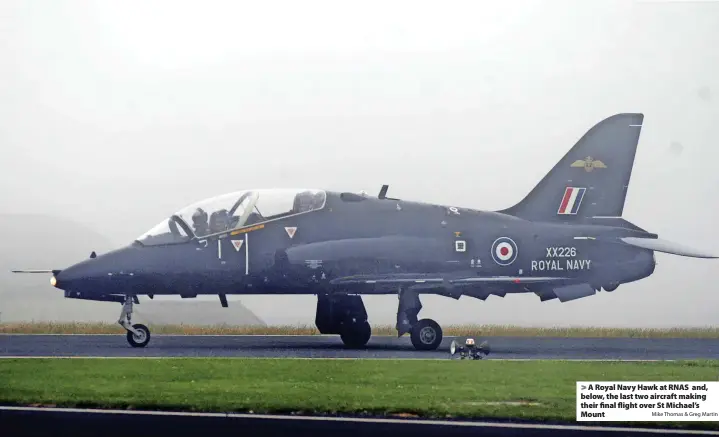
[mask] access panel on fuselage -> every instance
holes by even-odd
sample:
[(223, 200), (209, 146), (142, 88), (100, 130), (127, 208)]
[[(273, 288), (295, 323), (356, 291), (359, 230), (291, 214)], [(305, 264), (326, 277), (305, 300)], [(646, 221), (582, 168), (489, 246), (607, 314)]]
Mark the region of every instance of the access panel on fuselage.
[(196, 242), (195, 250), (201, 252), (203, 265), (196, 267), (203, 272), (201, 281), (202, 293), (210, 294), (221, 293), (232, 294), (240, 291), (248, 265), (246, 242), (244, 235), (231, 235), (227, 232), (222, 234), (207, 237)]
[[(231, 238), (243, 238), (247, 259), (245, 271), (246, 292), (255, 293), (260, 293), (263, 286), (273, 287), (293, 284), (296, 276), (297, 266), (290, 266), (285, 251), (292, 246), (322, 240), (323, 234), (321, 223), (321, 218), (329, 213), (326, 209), (300, 213), (254, 225), (250, 227), (231, 232)], [(306, 265), (316, 267), (313, 263), (321, 264), (322, 260), (306, 260)]]

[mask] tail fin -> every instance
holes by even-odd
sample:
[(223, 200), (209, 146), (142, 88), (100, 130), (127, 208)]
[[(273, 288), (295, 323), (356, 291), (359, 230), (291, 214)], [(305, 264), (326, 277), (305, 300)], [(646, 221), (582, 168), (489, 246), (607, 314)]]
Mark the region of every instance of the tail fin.
[(597, 217), (620, 217), (622, 214), (644, 116), (640, 113), (625, 113), (611, 116), (598, 123), (587, 132), (522, 201), (512, 207), (499, 212), (534, 221), (549, 221), (568, 222), (583, 221)]

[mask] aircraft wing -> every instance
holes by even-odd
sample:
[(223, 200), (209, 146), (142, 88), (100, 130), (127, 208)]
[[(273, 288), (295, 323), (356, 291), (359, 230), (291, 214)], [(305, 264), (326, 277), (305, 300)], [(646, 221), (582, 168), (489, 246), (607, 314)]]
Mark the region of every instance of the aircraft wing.
[(336, 278), (329, 282), (333, 285), (386, 284), (402, 285), (423, 284), (453, 285), (468, 284), (479, 284), (483, 283), (492, 284), (512, 283), (517, 284), (531, 284), (557, 282), (566, 280), (568, 278), (554, 277), (533, 277), (511, 276), (496, 276), (478, 277), (478, 276), (454, 278), (445, 278), (437, 275), (415, 274), (389, 274), (387, 275), (359, 275)]
[(330, 281), (331, 285), (351, 293), (362, 294), (388, 294), (397, 293), (400, 287), (406, 290), (423, 293), (436, 294), (457, 298), (464, 295), (485, 299), (490, 295), (504, 296), (508, 290), (514, 289), (514, 292), (526, 292), (538, 288), (558, 286), (566, 282), (568, 278), (554, 277), (489, 276), (483, 277), (476, 276), (466, 277), (444, 277), (440, 275), (422, 274), (404, 274), (366, 275), (357, 275), (336, 278)]
[(512, 286), (516, 287), (514, 292), (533, 292), (543, 301), (558, 299), (562, 302), (566, 302), (594, 295), (597, 291), (587, 283), (576, 283), (573, 279), (561, 277), (488, 276), (456, 277), (448, 278), (435, 275), (415, 274), (390, 274), (388, 275), (361, 275), (342, 277), (329, 281), (332, 285), (340, 287), (345, 290), (359, 294), (382, 294), (397, 293), (399, 286), (403, 286), (405, 290), (443, 295), (457, 299), (464, 295), (484, 300), (490, 295), (505, 296)]
[(13, 270), (10, 272), (15, 273), (53, 273), (59, 270)]
[(393, 284), (398, 286), (405, 285), (425, 283), (432, 284), (441, 284), (445, 283), (445, 279), (438, 275), (416, 274), (387, 274), (383, 275), (355, 275), (336, 278), (330, 281), (331, 285), (360, 285), (369, 284), (386, 285)]

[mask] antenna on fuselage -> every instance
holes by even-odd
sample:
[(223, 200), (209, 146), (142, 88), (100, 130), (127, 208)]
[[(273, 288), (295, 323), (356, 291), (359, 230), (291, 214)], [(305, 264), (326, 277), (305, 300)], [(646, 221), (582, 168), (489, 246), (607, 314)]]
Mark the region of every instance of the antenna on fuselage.
[(381, 189), (378, 195), (378, 198), (381, 199), (386, 199), (386, 195), (388, 190), (388, 185), (382, 185)]
[(393, 200), (398, 201), (396, 200), (400, 200), (401, 199), (394, 198), (390, 198), (386, 196), (388, 189), (388, 185), (384, 184), (386, 185), (382, 185), (382, 187), (378, 195), (378, 199)]

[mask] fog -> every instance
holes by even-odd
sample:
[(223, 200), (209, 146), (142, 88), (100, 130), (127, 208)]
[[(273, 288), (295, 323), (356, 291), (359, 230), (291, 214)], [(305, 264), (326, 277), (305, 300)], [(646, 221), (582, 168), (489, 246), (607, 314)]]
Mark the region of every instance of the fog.
[[(128, 243), (179, 208), (208, 196), (246, 188), (305, 187), (374, 192), (389, 183), (389, 196), (491, 210), (503, 209), (519, 201), (590, 127), (617, 112), (644, 112), (645, 118), (623, 217), (667, 239), (712, 251), (719, 247), (717, 198), (719, 150), (719, 2), (552, 1), (382, 2), (216, 2), (147, 1), (107, 2), (7, 1), (0, 3), (0, 213), (37, 213), (64, 217), (96, 230), (118, 247)], [(719, 297), (713, 280), (718, 262), (659, 254), (655, 275), (614, 291), (563, 304), (557, 301), (542, 303), (534, 294), (487, 299), (424, 297), (422, 315), (443, 324), (468, 322), (531, 325), (677, 326), (715, 324)], [(266, 323), (313, 323), (315, 297), (255, 296), (239, 299)], [(366, 298), (371, 323), (394, 323), (397, 296)], [(18, 235), (14, 246), (34, 235)]]

